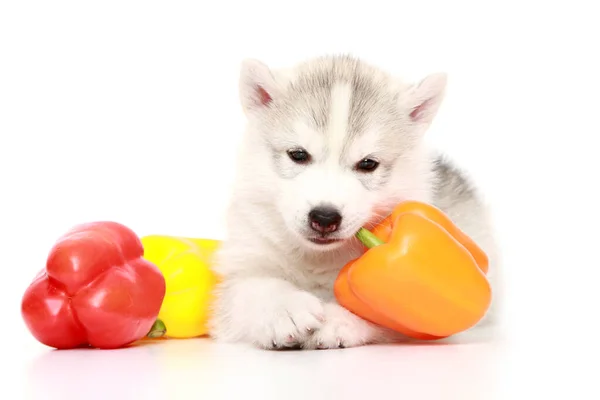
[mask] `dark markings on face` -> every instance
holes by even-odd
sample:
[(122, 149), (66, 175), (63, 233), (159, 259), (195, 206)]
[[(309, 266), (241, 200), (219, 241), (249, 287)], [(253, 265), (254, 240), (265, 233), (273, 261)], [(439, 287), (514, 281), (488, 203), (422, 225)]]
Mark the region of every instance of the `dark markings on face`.
[[(402, 117), (399, 112), (396, 94), (385, 86), (391, 83), (384, 80), (378, 82), (372, 68), (349, 56), (338, 57), (325, 57), (315, 63), (313, 59), (311, 67), (305, 70), (300, 68), (298, 78), (290, 85), (286, 98), (281, 101), (276, 108), (279, 130), (294, 131), (290, 123), (300, 118), (308, 122), (316, 131), (326, 132), (330, 113), (332, 88), (338, 83), (348, 83), (352, 90), (347, 136), (341, 157), (347, 162), (345, 156), (353, 142), (369, 129), (381, 129), (379, 146), (386, 155), (377, 170), (371, 173), (362, 173), (355, 171), (357, 177), (365, 188), (372, 191), (379, 189), (387, 184), (392, 174), (393, 164), (403, 151), (403, 146), (400, 141)], [(289, 160), (285, 150), (274, 148), (280, 146), (272, 146), (273, 159), (278, 175), (285, 179), (291, 179), (310, 166), (296, 165)]]
[(331, 91), (335, 81), (335, 77), (331, 70), (324, 69), (314, 73), (299, 74), (298, 78), (290, 88), (290, 102), (289, 106), (309, 113), (308, 117), (314, 125), (313, 128), (319, 131), (325, 131), (327, 126), (330, 106), (331, 102)]
[(350, 120), (348, 124), (349, 128), (348, 136), (350, 140), (358, 136), (365, 131), (369, 123), (373, 118), (376, 113), (377, 107), (380, 106), (381, 101), (378, 101), (378, 94), (381, 90), (377, 86), (370, 78), (357, 74), (352, 77), (351, 85), (352, 89), (352, 97), (350, 107)]

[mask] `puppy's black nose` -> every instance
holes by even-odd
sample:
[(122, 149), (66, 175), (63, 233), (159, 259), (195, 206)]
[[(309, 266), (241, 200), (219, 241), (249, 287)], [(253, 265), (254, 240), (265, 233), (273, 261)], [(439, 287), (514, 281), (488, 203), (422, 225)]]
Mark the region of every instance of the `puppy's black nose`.
[(311, 228), (315, 231), (321, 233), (329, 233), (333, 232), (337, 230), (342, 220), (342, 216), (340, 214), (335, 208), (329, 207), (317, 207), (309, 212), (309, 217)]

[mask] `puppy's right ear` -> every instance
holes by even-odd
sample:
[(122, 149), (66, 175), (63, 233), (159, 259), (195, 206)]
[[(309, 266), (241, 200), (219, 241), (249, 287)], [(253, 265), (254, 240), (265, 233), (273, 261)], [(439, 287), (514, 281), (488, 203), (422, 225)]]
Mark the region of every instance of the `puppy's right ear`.
[(249, 115), (259, 112), (270, 104), (279, 93), (279, 89), (274, 76), (269, 67), (260, 61), (253, 59), (247, 59), (242, 62), (239, 81), (239, 92), (241, 104), (245, 113)]

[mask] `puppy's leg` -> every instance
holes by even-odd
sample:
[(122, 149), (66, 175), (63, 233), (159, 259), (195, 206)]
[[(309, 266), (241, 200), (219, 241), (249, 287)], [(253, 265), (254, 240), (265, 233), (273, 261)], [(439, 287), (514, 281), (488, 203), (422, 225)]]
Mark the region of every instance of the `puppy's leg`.
[(303, 348), (310, 349), (324, 349), (354, 347), (368, 344), (385, 343), (389, 343), (402, 339), (402, 336), (390, 330), (375, 325), (357, 316), (335, 302), (330, 302), (325, 304), (324, 308), (325, 314), (325, 321), (319, 330), (317, 331), (304, 343)]
[(308, 292), (300, 290), (288, 282), (276, 278), (256, 277), (254, 278), (236, 278), (226, 281), (216, 292), (216, 297), (213, 308), (213, 317), (211, 321), (211, 336), (219, 341), (234, 342), (245, 342), (266, 349), (275, 349), (301, 346), (321, 326), (325, 316), (323, 305), (320, 299)]

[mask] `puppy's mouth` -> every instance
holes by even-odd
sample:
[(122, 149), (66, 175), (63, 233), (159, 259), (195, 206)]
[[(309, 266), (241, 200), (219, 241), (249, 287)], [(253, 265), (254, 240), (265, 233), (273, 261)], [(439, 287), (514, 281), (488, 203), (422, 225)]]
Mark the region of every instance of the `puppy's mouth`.
[(343, 239), (336, 238), (318, 237), (311, 237), (313, 238), (308, 238), (309, 241), (315, 244), (320, 245), (328, 245), (338, 243), (342, 241)]

